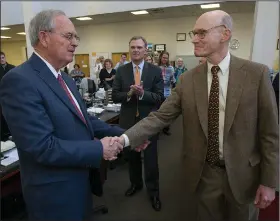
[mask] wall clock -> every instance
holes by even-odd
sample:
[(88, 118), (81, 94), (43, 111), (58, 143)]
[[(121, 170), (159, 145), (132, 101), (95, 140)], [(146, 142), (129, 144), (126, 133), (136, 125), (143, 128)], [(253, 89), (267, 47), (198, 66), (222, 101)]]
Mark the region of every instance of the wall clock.
[(234, 50), (238, 49), (240, 45), (239, 41), (236, 39), (232, 39), (230, 42), (230, 43), (229, 47)]

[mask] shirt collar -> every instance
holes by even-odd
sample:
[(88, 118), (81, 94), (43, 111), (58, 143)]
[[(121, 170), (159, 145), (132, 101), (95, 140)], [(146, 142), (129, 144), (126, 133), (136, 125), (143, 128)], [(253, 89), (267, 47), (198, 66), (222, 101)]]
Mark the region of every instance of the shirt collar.
[(39, 55), (39, 52), (38, 54), (35, 50), (34, 52), (40, 59), (41, 57), (41, 59), (47, 66), (54, 75), (56, 79), (58, 76), (58, 74), (62, 75), (61, 74), (60, 70), (57, 72), (54, 68), (49, 62)]
[[(140, 69), (141, 70), (143, 70), (144, 62), (144, 58), (142, 61), (138, 66)], [(133, 63), (133, 62), (132, 60), (133, 70), (136, 66), (137, 65)]]
[[(226, 56), (218, 65), (220, 68), (222, 75), (225, 75), (226, 74), (228, 69), (229, 69), (230, 61), (230, 53), (228, 52)], [(214, 65), (210, 63), (207, 60), (208, 72), (209, 73), (211, 73), (211, 69)]]

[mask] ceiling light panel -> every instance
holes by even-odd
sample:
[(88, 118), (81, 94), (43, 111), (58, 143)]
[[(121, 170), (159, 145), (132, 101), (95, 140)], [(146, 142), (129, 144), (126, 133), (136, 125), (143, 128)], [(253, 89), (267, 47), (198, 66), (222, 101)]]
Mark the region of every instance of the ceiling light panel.
[(201, 8), (204, 9), (208, 9), (219, 8), (220, 6), (220, 4), (209, 4), (205, 5), (201, 5)]
[(148, 11), (144, 10), (140, 10), (142, 11), (138, 11), (130, 12), (135, 15), (139, 15), (148, 14)]
[(11, 28), (7, 27), (1, 27), (1, 30), (9, 30)]
[(82, 21), (91, 20), (93, 19), (90, 17), (79, 17), (75, 19)]
[(1, 39), (10, 39), (12, 37), (6, 36), (1, 36)]

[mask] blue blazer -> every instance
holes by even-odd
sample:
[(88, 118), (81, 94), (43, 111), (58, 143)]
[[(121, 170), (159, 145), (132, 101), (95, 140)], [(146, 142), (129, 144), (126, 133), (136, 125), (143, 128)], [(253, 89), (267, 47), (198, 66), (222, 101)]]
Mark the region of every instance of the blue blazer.
[(119, 136), (124, 132), (120, 128), (112, 127), (98, 119), (89, 115), (73, 80), (62, 72), (62, 77), (79, 104), (87, 124), (84, 123), (55, 77), (46, 65), (37, 55), (33, 54), (29, 60), (7, 73), (3, 78), (0, 85), (0, 99), (3, 113), (18, 150), (22, 183), (22, 188), (30, 220), (62, 221), (63, 220), (72, 221), (84, 220), (92, 206), (91, 189), (89, 179), (89, 168), (99, 168), (103, 155), (103, 150), (101, 141), (92, 139), (96, 138), (100, 139), (106, 136)]

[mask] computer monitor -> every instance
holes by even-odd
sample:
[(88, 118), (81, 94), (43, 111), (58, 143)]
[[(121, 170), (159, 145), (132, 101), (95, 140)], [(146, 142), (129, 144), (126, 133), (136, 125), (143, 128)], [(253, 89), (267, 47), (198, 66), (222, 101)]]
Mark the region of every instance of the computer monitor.
[(1, 141), (7, 141), (9, 137), (10, 135), (11, 137), (11, 134), (6, 121), (2, 113), (1, 107), (0, 106), (1, 118)]
[(90, 79), (87, 79), (88, 85), (88, 93), (90, 94), (94, 94), (96, 91), (96, 86), (94, 80)]

